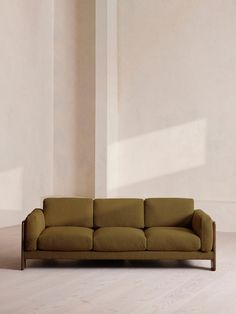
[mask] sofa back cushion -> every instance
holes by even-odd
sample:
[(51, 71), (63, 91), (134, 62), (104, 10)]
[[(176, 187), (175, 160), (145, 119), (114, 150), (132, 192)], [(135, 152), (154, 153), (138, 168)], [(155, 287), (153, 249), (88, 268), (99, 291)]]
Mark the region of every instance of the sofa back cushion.
[(125, 227), (144, 228), (144, 201), (141, 199), (125, 199), (119, 198), (121, 199), (94, 199), (94, 223), (95, 227)]
[(65, 198), (45, 198), (43, 207), (44, 209), (45, 221), (46, 227), (51, 226), (72, 226), (89, 227), (93, 227), (93, 200), (88, 198), (73, 198), (67, 197)]
[(194, 210), (194, 203), (193, 199), (181, 198), (150, 198), (145, 200), (145, 227), (173, 227), (171, 226), (180, 227), (190, 227)]

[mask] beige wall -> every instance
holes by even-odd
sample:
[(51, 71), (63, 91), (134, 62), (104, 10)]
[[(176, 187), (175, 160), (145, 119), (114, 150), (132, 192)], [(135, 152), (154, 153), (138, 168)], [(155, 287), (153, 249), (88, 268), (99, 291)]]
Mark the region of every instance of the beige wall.
[(69, 195), (94, 196), (95, 174), (95, 0), (57, 0), (55, 3), (54, 20), (55, 18), (54, 43), (54, 133), (54, 194), (61, 195)]
[[(236, 44), (235, 40), (236, 18), (235, 1), (194, 1), (118, 0), (118, 58), (119, 88), (118, 92), (119, 106), (119, 141), (113, 145), (118, 146), (119, 172), (118, 180), (110, 188), (111, 195), (124, 196), (190, 196), (200, 201), (198, 206), (207, 204), (208, 210), (228, 208), (224, 213), (225, 220), (231, 222), (233, 204), (236, 205), (236, 145), (235, 120), (236, 110), (235, 101), (236, 79)], [(230, 224), (231, 229), (236, 227)]]
[[(236, 46), (235, 42), (236, 14), (234, 1), (185, 1), (101, 0), (97, 2), (98, 12), (96, 33), (97, 51), (96, 57), (97, 79), (97, 94), (96, 105), (98, 113), (96, 123), (96, 159), (98, 167), (96, 169), (96, 196), (125, 197), (173, 196), (184, 197), (193, 197), (196, 201), (196, 207), (203, 207), (216, 219), (218, 231), (236, 231), (236, 189), (236, 161), (235, 134)], [(116, 74), (118, 81), (113, 78)], [(113, 24), (117, 20), (116, 28)], [(118, 116), (114, 118), (114, 111)]]
[(0, 161), (0, 226), (4, 226), (19, 223), (32, 208), (40, 206), (44, 197), (50, 195), (71, 195), (94, 196), (94, 182), (95, 92), (95, 0), (86, 0), (62, 1), (6, 0), (0, 2), (0, 36), (1, 40), (0, 61), (1, 68), (0, 79), (0, 144), (1, 148)]
[(1, 0), (0, 5), (0, 36), (1, 40), (0, 59), (1, 70), (0, 75), (0, 143), (1, 150), (0, 157), (0, 225), (9, 225), (19, 223), (29, 208), (40, 206), (42, 195), (52, 193), (52, 143), (53, 129), (52, 125), (53, 113), (52, 93), (53, 89), (52, 73), (53, 65), (53, 1), (15, 0)]
[[(235, 190), (236, 182), (235, 114), (236, 66), (236, 50), (234, 31), (236, 27), (236, 17), (234, 1), (203, 1), (183, 0), (179, 1), (135, 0), (97, 0), (97, 25), (95, 42), (95, 0), (76, 0), (36, 1), (32, 0), (10, 1), (0, 1), (0, 36), (2, 40), (0, 55), (1, 64), (0, 125), (0, 225), (16, 224), (33, 207), (41, 205), (42, 198), (47, 195), (118, 196), (191, 196), (197, 200), (197, 206), (206, 208), (218, 220), (218, 228), (225, 231), (236, 230)], [(96, 127), (96, 153), (95, 148), (95, 123)], [(97, 48), (95, 62), (95, 43)], [(96, 179), (95, 174), (95, 156), (96, 160)], [(95, 192), (95, 180), (98, 186)], [(95, 115), (95, 101), (97, 110)]]

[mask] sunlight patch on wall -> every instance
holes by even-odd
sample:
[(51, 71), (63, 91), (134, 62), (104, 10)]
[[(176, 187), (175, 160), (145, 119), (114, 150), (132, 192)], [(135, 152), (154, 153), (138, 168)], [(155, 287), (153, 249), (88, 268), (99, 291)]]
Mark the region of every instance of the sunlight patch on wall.
[(18, 168), (11, 169), (0, 173), (0, 210), (11, 210), (18, 211), (22, 210), (23, 206), (23, 197), (22, 193), (23, 187), (23, 168), (21, 167), (16, 167)]
[(116, 175), (112, 178), (112, 174), (110, 174), (110, 179), (108, 187), (108, 192), (124, 186), (140, 182), (154, 178), (201, 166), (206, 162), (206, 119), (200, 120), (194, 121), (165, 129), (160, 130), (139, 136), (126, 139), (116, 143), (109, 145), (108, 154), (113, 155), (114, 150), (117, 154), (118, 170)]

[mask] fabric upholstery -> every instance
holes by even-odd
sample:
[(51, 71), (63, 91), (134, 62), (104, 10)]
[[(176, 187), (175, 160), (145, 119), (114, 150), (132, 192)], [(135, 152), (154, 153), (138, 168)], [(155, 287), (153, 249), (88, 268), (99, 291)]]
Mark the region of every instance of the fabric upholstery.
[(193, 199), (181, 198), (150, 198), (145, 200), (145, 227), (186, 227), (190, 227), (194, 210), (194, 204)]
[(93, 227), (93, 200), (88, 198), (48, 198), (44, 200), (44, 210), (46, 227), (51, 226), (72, 226), (89, 227)]
[(37, 250), (37, 241), (38, 237), (45, 228), (45, 222), (44, 215), (42, 209), (34, 209), (27, 217), (25, 223), (25, 242), (24, 244), (26, 252), (27, 251)]
[(145, 230), (145, 234), (147, 239), (147, 249), (154, 251), (198, 251), (201, 247), (201, 243), (200, 239), (197, 235), (193, 233), (193, 231), (187, 228), (179, 227), (152, 227)]
[(198, 209), (194, 211), (194, 213), (192, 221), (192, 227), (195, 233), (200, 237), (201, 241), (201, 250), (204, 252), (211, 251), (213, 246), (213, 222), (210, 216), (208, 215), (203, 211), (199, 209)]
[(49, 227), (44, 230), (39, 237), (38, 242), (38, 250), (64, 251), (87, 251), (93, 249), (93, 229), (83, 227), (67, 226), (64, 227), (59, 226), (55, 227)]
[(134, 228), (126, 227), (105, 227), (97, 229), (94, 233), (94, 250), (97, 251), (140, 251), (146, 249), (146, 239), (143, 230)]
[[(142, 260), (173, 259), (215, 259), (215, 253), (212, 249), (213, 245), (213, 223), (210, 217), (201, 210), (193, 210), (193, 199), (175, 199), (157, 198), (144, 200), (138, 199), (98, 199), (93, 202), (91, 199), (71, 198), (49, 198), (44, 200), (44, 210), (36, 209), (28, 215), (24, 223), (24, 242), (22, 255), (24, 259), (120, 259)], [(93, 226), (99, 228), (94, 231)], [(93, 205), (95, 209), (93, 215)], [(145, 232), (141, 229), (145, 227)]]
[(144, 203), (142, 199), (94, 199), (94, 223), (96, 227), (125, 227), (144, 228)]

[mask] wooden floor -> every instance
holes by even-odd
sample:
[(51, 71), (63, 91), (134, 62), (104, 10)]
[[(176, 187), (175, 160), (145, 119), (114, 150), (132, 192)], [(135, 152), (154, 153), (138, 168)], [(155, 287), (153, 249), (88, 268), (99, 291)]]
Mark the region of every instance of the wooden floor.
[(210, 261), (182, 262), (111, 262), (87, 262), (61, 261), (50, 262), (32, 261), (28, 262), (26, 270), (20, 272), (20, 226), (14, 227), (0, 229), (0, 314), (41, 313), (77, 313), (81, 314), (88, 313), (104, 314), (108, 313), (137, 314), (155, 313), (204, 314), (225, 314), (236, 313), (236, 234), (230, 233), (217, 233), (217, 272), (209, 271)]

